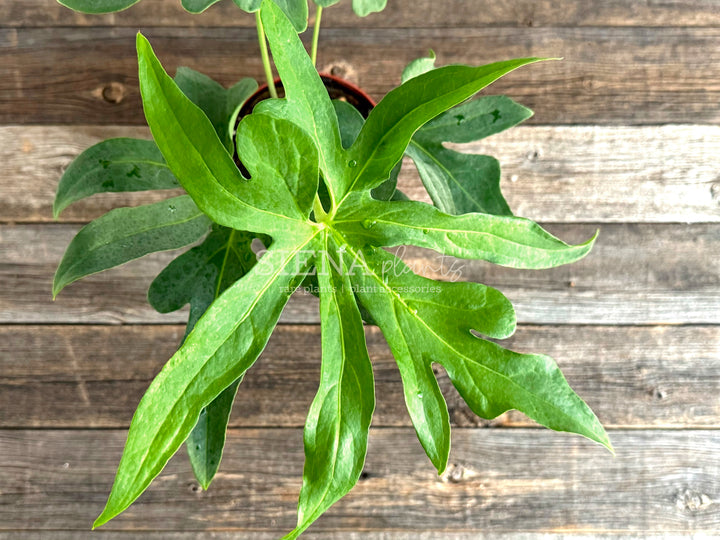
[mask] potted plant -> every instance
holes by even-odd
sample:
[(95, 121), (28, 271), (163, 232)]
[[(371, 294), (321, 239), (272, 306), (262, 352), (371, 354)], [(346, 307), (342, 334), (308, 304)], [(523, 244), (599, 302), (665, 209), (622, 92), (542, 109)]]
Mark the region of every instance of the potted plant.
[[(434, 56), (413, 61), (403, 73), (403, 83), (374, 106), (362, 92), (341, 81), (322, 79), (314, 66), (322, 10), (338, 0), (315, 0), (318, 7), (310, 55), (297, 35), (307, 27), (307, 0), (233, 0), (239, 7), (255, 14), (268, 86), (253, 96), (258, 84), (246, 78), (228, 90), (195, 71), (179, 68), (174, 80), (166, 73), (143, 35), (137, 37), (140, 86), (145, 114), (155, 141), (120, 139), (104, 141), (82, 153), (62, 176), (54, 208), (56, 215), (72, 202), (96, 193), (184, 187), (187, 194), (150, 205), (112, 210), (78, 231), (54, 275), (53, 294), (80, 278), (154, 252), (194, 245), (159, 273), (149, 289), (148, 301), (163, 314), (191, 304), (185, 341), (148, 388), (135, 413), (108, 503), (93, 526), (98, 527), (124, 511), (146, 488), (185, 441), (196, 478), (207, 489), (220, 464), (229, 414), (242, 378), (262, 352), (291, 294), (301, 285), (319, 296), (322, 339), (321, 372), (318, 391), (309, 411), (304, 433), (305, 463), (296, 527), (286, 538), (296, 538), (360, 479), (375, 401), (372, 367), (365, 343), (363, 322), (381, 327), (403, 378), (405, 403), (420, 442), (440, 474), (446, 468), (450, 448), (450, 417), (433, 371), (433, 362), (442, 366), (469, 407), (481, 417), (491, 418), (515, 408), (546, 427), (580, 434), (611, 449), (607, 434), (591, 410), (570, 388), (554, 361), (547, 356), (512, 352), (486, 339), (510, 337), (516, 327), (514, 308), (499, 291), (476, 283), (434, 281), (413, 273), (398, 256), (383, 248), (414, 244), (455, 258), (478, 259), (515, 268), (547, 268), (576, 261), (590, 252), (594, 238), (581, 245), (569, 246), (527, 219), (514, 217), (499, 190), (500, 166), (492, 157), (464, 154), (445, 148), (444, 142), (468, 142), (500, 132), (528, 118), (532, 113), (506, 97), (470, 99), (494, 80), (539, 58), (510, 60), (479, 67), (451, 66), (434, 69)], [(396, 188), (403, 155), (411, 157), (435, 206), (410, 200)], [(88, 13), (125, 9), (139, 0), (60, 0), (65, 5)], [(385, 0), (353, 0), (359, 15), (383, 9)], [(201, 11), (218, 0), (182, 0), (188, 11)], [(275, 85), (266, 39), (282, 84)]]

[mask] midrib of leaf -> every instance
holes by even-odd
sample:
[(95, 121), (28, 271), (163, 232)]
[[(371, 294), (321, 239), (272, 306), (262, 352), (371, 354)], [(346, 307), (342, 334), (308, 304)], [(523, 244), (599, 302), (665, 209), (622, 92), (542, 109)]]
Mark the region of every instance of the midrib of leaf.
[[(282, 270), (293, 257), (306, 246), (319, 234), (320, 230), (316, 230), (313, 234), (306, 239), (303, 243), (297, 245), (283, 261), (282, 265), (278, 265), (278, 270), (267, 279), (265, 284), (243, 315), (236, 323), (231, 331), (227, 334), (231, 336), (253, 311), (257, 304), (277, 278)], [(206, 364), (207, 363), (203, 363), (192, 377), (188, 381), (179, 395), (182, 396), (190, 385), (193, 384)], [(148, 445), (139, 461), (144, 462), (152, 447), (160, 434), (158, 431)], [(180, 398), (178, 396), (173, 403), (168, 416), (172, 415), (177, 405)], [(136, 480), (142, 469), (139, 467), (134, 476), (130, 485), (134, 485)], [(218, 349), (228, 341), (226, 340), (217, 347), (208, 358), (214, 357)], [(143, 489), (146, 488), (149, 483), (143, 483)], [(167, 437), (168, 440), (172, 441), (174, 437)], [(169, 456), (162, 467), (170, 460)], [(178, 430), (173, 431), (175, 435)], [(163, 452), (167, 447), (165, 445)], [(191, 334), (195, 332), (194, 329)]]
[[(112, 240), (112, 242), (133, 237), (156, 229), (161, 229), (173, 226), (181, 225), (194, 220), (203, 215), (202, 211), (198, 211), (196, 214), (185, 219), (172, 222), (166, 222), (157, 226), (150, 226), (134, 231), (130, 234), (124, 235)], [(79, 264), (85, 261), (94, 252), (108, 246), (111, 242), (104, 242), (96, 245), (93, 249), (86, 252), (86, 256), (76, 259), (75, 262), (69, 269), (74, 269)]]
[[(384, 220), (380, 218), (368, 218), (375, 222), (410, 229), (425, 231), (432, 231), (449, 234), (453, 234), (476, 235), (477, 237), (484, 238), (486, 237), (499, 239), (510, 244), (526, 248), (535, 246), (518, 242), (496, 234), (485, 232), (443, 228), (428, 226), (418, 226), (405, 223), (401, 223), (396, 221)], [(562, 251), (566, 246), (560, 246), (556, 248), (552, 247), (542, 247), (541, 249), (549, 251)], [(355, 219), (350, 220), (338, 220), (334, 223), (355, 223), (360, 220)], [(447, 238), (447, 240), (460, 249), (464, 250), (468, 249)], [(506, 216), (493, 216), (499, 218), (503, 218)], [(516, 220), (521, 218), (512, 218)], [(450, 216), (453, 217), (460, 217), (458, 216)]]
[[(337, 409), (339, 413), (336, 415), (333, 457), (331, 480), (335, 478), (336, 473), (338, 450), (342, 412), (342, 381), (344, 373), (346, 360), (346, 353), (343, 320), (336, 294), (332, 294), (332, 301), (335, 306), (336, 310), (339, 328), (341, 348), (343, 356), (341, 364), (340, 374), (335, 385), (337, 388)], [(331, 482), (329, 482), (320, 500), (309, 514), (312, 517), (325, 500), (330, 490)], [(328, 234), (326, 231), (324, 242), (325, 253), (328, 253)]]
[[(247, 203), (233, 194), (224, 187), (221, 183), (216, 180), (215, 183), (217, 188), (237, 202), (241, 205), (254, 211), (269, 215), (279, 219), (294, 221), (300, 221), (302, 220), (293, 219), (286, 216), (255, 207)], [(183, 125), (179, 120), (174, 108), (170, 106), (168, 100), (165, 98), (163, 90), (163, 99), (168, 106), (167, 108), (174, 119), (176, 124), (185, 136), (187, 140), (192, 141)], [(204, 155), (199, 152), (193, 143), (189, 146), (195, 156), (199, 157), (199, 161), (201, 162), (212, 178), (217, 178), (212, 169), (205, 159)], [(152, 65), (148, 70), (155, 79), (157, 88), (163, 88), (162, 82)], [(218, 136), (213, 126), (212, 131), (216, 139), (227, 153), (224, 145)], [(196, 105), (183, 95), (187, 99), (191, 106), (202, 112)], [(248, 182), (245, 178), (240, 175), (243, 181)]]
[(397, 293), (387, 286), (374, 270), (368, 266), (364, 258), (358, 257), (358, 253), (353, 249), (351, 245), (345, 242), (347, 249), (353, 253), (355, 257), (370, 273), (375, 281), (381, 285), (387, 292), (390, 296), (395, 298), (403, 307), (410, 316), (415, 319), (423, 326), (443, 345), (461, 358), (466, 360), (471, 363), (478, 366), (483, 370), (504, 380), (514, 387), (520, 390), (523, 394), (532, 396), (560, 414), (574, 423), (574, 419), (562, 409), (547, 401), (545, 398), (527, 390), (512, 379), (505, 375), (492, 369), (485, 365), (463, 354), (452, 346), (432, 329), (424, 320), (417, 316)]
[[(459, 182), (454, 174), (439, 160), (423, 146), (417, 143), (415, 140), (411, 139), (410, 146), (412, 146), (421, 152), (433, 161), (437, 167), (441, 169), (454, 183), (466, 196), (478, 206), (482, 208), (482, 203), (472, 196), (463, 185)], [(441, 149), (443, 149), (442, 145), (439, 145)]]
[(235, 234), (235, 229), (232, 229), (227, 242), (225, 246), (225, 253), (217, 281), (214, 297), (216, 299), (218, 298), (221, 292), (220, 289), (226, 268), (227, 263), (232, 244)]

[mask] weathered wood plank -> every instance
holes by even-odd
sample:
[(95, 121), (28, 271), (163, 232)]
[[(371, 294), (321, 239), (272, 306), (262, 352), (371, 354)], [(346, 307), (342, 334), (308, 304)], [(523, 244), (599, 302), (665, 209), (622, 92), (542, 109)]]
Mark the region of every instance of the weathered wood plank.
[[(635, 327), (521, 326), (513, 338), (502, 343), (513, 350), (548, 353), (558, 361), (571, 385), (590, 404), (607, 427), (720, 428), (720, 327)], [(152, 379), (175, 350), (185, 330), (180, 326), (8, 326), (0, 328), (0, 428), (126, 428), (140, 399)], [(244, 379), (230, 424), (235, 427), (301, 427), (317, 387), (320, 361), (320, 327), (280, 325), (259, 361)], [(398, 370), (378, 328), (368, 327), (366, 333), (376, 381), (377, 406), (374, 418), (374, 426), (409, 426)], [(455, 426), (521, 427), (535, 425), (516, 411), (489, 422), (481, 420), (468, 410), (442, 370), (438, 368), (438, 377)]]
[[(323, 22), (326, 27), (394, 27), (427, 28), (498, 26), (714, 26), (720, 25), (720, 4), (715, 0), (696, 0), (681, 2), (634, 2), (623, 0), (575, 0), (549, 1), (507, 0), (503, 2), (488, 0), (453, 0), (442, 2), (430, 0), (393, 0), (382, 14), (362, 19), (354, 16), (347, 2), (325, 11)], [(146, 1), (122, 13), (102, 16), (88, 16), (74, 13), (60, 6), (53, 0), (0, 0), (0, 20), (2, 25), (15, 27), (52, 26), (140, 26), (150, 21), (158, 26), (253, 26), (254, 19), (241, 13), (227, 0), (215, 5), (200, 16), (192, 16), (183, 11), (178, 0), (158, 0)]]
[[(672, 224), (604, 224), (592, 254), (578, 263), (550, 270), (536, 271), (507, 269), (482, 262), (452, 260), (426, 250), (408, 249), (402, 257), (418, 271), (432, 277), (483, 282), (501, 289), (515, 305), (520, 322), (548, 324), (640, 324), (675, 323), (720, 324), (720, 257), (720, 227), (716, 224), (676, 225)], [(172, 253), (157, 254), (71, 285), (53, 302), (49, 299), (52, 276), (64, 250), (79, 226), (63, 224), (54, 226), (42, 225), (0, 226), (0, 323), (87, 323), (94, 324), (183, 322), (184, 313), (161, 315), (155, 313), (146, 302), (145, 295), (150, 282), (171, 259)], [(317, 304), (312, 297), (296, 296), (282, 317), (285, 322), (317, 322)], [(581, 242), (591, 236), (598, 227), (592, 224), (554, 224), (546, 228), (568, 242)]]
[[(444, 540), (590, 540), (609, 539), (616, 540), (620, 538), (627, 540), (668, 540), (668, 536), (663, 533), (594, 533), (500, 533), (427, 531), (403, 532), (399, 531), (387, 532), (358, 532), (345, 531), (318, 533), (307, 532), (302, 535), (303, 540), (436, 540), (440, 537)], [(170, 531), (157, 532), (153, 531), (134, 532), (130, 531), (58, 531), (42, 530), (42, 540), (67, 540), (70, 536), (74, 540), (222, 540), (238, 540), (238, 532), (194, 532), (190, 533)], [(4, 533), (0, 531), (0, 540), (37, 540), (37, 533), (18, 531)], [(252, 540), (277, 540), (278, 534), (257, 531), (252, 531)], [(704, 540), (711, 537), (703, 535), (697, 538)], [(695, 538), (691, 534), (687, 538)]]
[[(476, 144), (464, 145), (463, 151), (491, 154), (499, 158), (503, 166), (503, 189), (516, 214), (550, 222), (720, 222), (720, 178), (717, 168), (717, 157), (720, 153), (720, 126), (669, 125), (660, 127), (542, 126), (519, 127)], [(5, 166), (4, 180), (0, 186), (0, 221), (43, 222), (52, 220), (52, 204), (59, 177), (73, 158), (88, 147), (104, 139), (116, 137), (149, 137), (148, 129), (139, 127), (97, 126), (2, 126), (0, 130), (0, 160)], [(154, 202), (169, 196), (168, 192), (146, 192), (142, 193), (102, 195), (74, 204), (63, 213), (60, 220), (78, 222), (95, 218), (114, 207)], [(414, 168), (408, 160), (401, 177), (401, 188), (413, 198), (429, 201)]]
[[(433, 470), (410, 428), (372, 429), (365, 477), (353, 491), (315, 524), (311, 532), (473, 531), (496, 532), (606, 533), (611, 532), (686, 534), (717, 531), (720, 526), (720, 490), (720, 431), (618, 431), (610, 433), (618, 453), (615, 459), (601, 448), (581, 438), (538, 430), (495, 430), (455, 429), (450, 468), (441, 478)], [(107, 530), (258, 531), (280, 533), (293, 527), (303, 464), (301, 429), (231, 430), (220, 473), (207, 494), (197, 488), (183, 451), (130, 510), (107, 526)], [(53, 529), (86, 530), (104, 503), (126, 435), (125, 431), (15, 431), (0, 431), (0, 459), (4, 472), (0, 503), (0, 525), (4, 530)]]
[[(434, 48), (441, 64), (462, 63), (479, 64), (517, 56), (566, 57), (565, 62), (550, 62), (521, 69), (493, 86), (493, 93), (505, 93), (537, 111), (533, 124), (604, 124), (719, 123), (720, 87), (710, 82), (720, 80), (720, 52), (716, 46), (720, 28), (491, 28), (410, 30), (406, 29), (369, 29), (359, 33), (340, 29), (324, 31), (324, 46), (318, 66), (356, 81), (374, 96), (382, 96), (398, 82), (404, 64)], [(142, 124), (143, 119), (138, 90), (133, 28), (88, 28), (0, 29), (0, 95), (0, 124)], [(255, 35), (251, 29), (145, 28), (161, 59), (171, 72), (179, 65), (190, 65), (229, 85), (242, 75), (259, 78), (262, 73)]]

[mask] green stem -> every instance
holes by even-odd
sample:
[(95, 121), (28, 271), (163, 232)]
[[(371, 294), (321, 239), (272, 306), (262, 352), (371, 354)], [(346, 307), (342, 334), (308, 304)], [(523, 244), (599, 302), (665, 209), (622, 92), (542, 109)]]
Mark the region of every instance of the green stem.
[(322, 16), (323, 8), (322, 6), (317, 6), (316, 13), (311, 52), (311, 57), (313, 65), (315, 66), (317, 61), (317, 56), (319, 37), (321, 21)]
[(278, 96), (277, 91), (275, 87), (266, 38), (264, 29), (260, 15), (260, 11), (256, 11), (256, 23), (261, 55), (265, 73), (265, 75), (269, 91), (272, 98), (277, 98)]
[(320, 222), (325, 220), (328, 214), (324, 210), (318, 194), (316, 192), (315, 198), (313, 204), (313, 209), (315, 214), (315, 218), (316, 222)]

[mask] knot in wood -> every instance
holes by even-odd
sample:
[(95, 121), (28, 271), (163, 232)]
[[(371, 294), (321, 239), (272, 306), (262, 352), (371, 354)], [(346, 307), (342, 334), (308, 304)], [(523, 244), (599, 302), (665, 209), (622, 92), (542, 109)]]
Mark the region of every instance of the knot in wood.
[(712, 183), (710, 189), (711, 196), (713, 201), (718, 204), (720, 205), (720, 180), (719, 180)]
[(322, 71), (350, 82), (357, 85), (357, 70), (347, 61), (340, 60), (327, 65)]
[(441, 482), (458, 484), (471, 479), (477, 476), (476, 472), (467, 468), (460, 464), (449, 464), (446, 470), (441, 477)]
[(688, 487), (677, 492), (675, 496), (675, 504), (678, 509), (684, 512), (693, 514), (705, 510), (713, 504), (713, 498), (702, 492)]
[(102, 97), (107, 103), (117, 104), (121, 103), (124, 99), (126, 94), (126, 90), (125, 86), (121, 83), (117, 82), (111, 82), (102, 89)]

